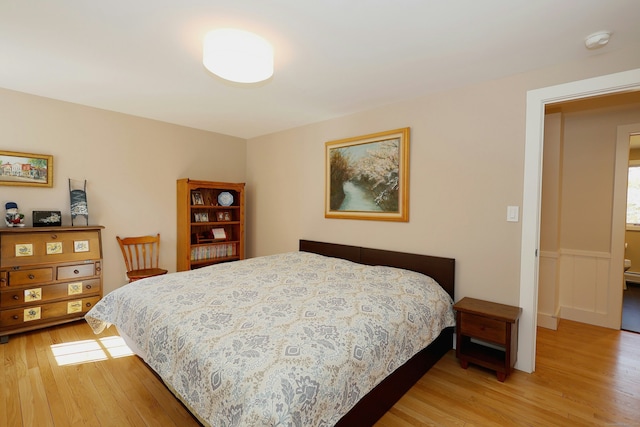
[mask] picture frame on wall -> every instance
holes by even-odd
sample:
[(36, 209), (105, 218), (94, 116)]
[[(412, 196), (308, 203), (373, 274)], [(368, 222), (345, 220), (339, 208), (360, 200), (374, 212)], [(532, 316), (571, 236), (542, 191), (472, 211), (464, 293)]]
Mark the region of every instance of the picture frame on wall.
[(410, 128), (404, 128), (344, 139), (326, 142), (325, 147), (325, 218), (335, 218), (409, 222), (409, 142)]
[(36, 154), (7, 151), (0, 151), (0, 185), (13, 186), (53, 187), (53, 155)]

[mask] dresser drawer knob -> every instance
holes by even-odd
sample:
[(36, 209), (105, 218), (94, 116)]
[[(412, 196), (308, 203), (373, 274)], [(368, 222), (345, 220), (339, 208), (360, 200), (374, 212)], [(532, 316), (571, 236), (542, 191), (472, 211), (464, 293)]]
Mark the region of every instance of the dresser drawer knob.
[(80, 273), (79, 270), (76, 269), (72, 272), (75, 274), (79, 274)]
[(86, 285), (86, 289), (89, 290), (93, 287), (90, 285)]
[(92, 304), (89, 302), (87, 302), (86, 305), (86, 307), (91, 307)]
[(12, 299), (13, 298), (14, 300), (18, 300), (21, 298), (17, 295), (13, 295)]
[(33, 274), (29, 274), (28, 277), (28, 278), (32, 280), (36, 278), (35, 277)]
[(19, 316), (18, 315), (14, 315), (13, 318), (14, 320), (18, 320), (19, 318)]
[(57, 234), (52, 234), (51, 237), (53, 239), (57, 239), (58, 238)]

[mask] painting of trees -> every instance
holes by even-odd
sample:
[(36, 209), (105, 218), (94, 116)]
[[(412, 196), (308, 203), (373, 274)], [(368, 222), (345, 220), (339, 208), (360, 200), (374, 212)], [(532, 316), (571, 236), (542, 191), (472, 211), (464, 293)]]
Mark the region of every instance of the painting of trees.
[(327, 181), (327, 208), (324, 216), (346, 217), (350, 213), (354, 213), (353, 218), (366, 219), (404, 220), (408, 218), (406, 210), (407, 206), (406, 193), (408, 174), (408, 128), (375, 135), (362, 141), (357, 138), (327, 143), (327, 160), (328, 164)]

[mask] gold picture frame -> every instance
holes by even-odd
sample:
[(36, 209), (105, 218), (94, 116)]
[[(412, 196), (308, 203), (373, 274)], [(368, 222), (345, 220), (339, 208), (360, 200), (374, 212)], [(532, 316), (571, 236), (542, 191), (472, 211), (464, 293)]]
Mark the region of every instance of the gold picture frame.
[(53, 187), (53, 155), (47, 155), (17, 152), (7, 151), (0, 151), (0, 185), (11, 186)]
[(328, 142), (325, 145), (325, 218), (335, 218), (409, 222), (409, 145), (410, 127), (398, 129)]

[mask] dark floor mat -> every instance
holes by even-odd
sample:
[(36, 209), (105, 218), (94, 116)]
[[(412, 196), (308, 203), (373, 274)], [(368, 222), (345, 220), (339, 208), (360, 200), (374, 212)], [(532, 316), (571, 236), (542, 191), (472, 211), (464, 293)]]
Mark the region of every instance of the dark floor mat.
[(621, 329), (633, 332), (640, 333), (640, 284), (638, 284), (627, 282), (627, 289), (623, 291), (623, 299), (622, 322)]

